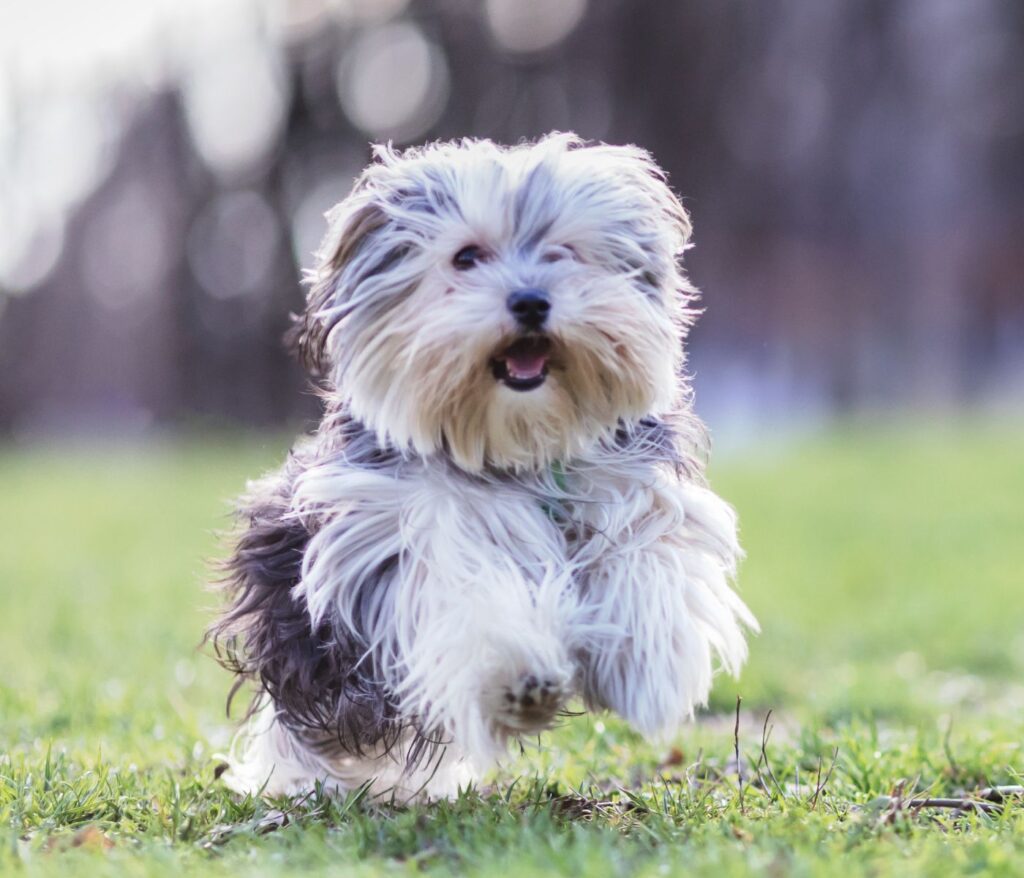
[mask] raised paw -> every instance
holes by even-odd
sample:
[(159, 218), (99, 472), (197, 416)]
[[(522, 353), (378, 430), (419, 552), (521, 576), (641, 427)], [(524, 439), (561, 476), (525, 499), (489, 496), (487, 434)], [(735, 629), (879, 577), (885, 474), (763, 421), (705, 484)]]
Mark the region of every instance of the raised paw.
[(499, 713), (500, 722), (513, 731), (531, 732), (550, 727), (569, 695), (568, 679), (561, 675), (553, 673), (548, 674), (526, 673), (511, 684), (503, 687), (500, 698)]

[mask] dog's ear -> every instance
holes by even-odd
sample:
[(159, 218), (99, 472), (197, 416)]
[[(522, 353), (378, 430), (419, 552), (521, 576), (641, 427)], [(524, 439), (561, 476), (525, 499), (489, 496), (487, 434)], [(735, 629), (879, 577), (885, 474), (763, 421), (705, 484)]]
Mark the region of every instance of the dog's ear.
[(656, 219), (666, 224), (673, 234), (673, 242), (680, 252), (688, 245), (692, 232), (691, 220), (680, 200), (668, 183), (668, 175), (657, 163), (648, 151), (636, 146), (612, 146), (603, 144), (595, 148), (606, 155), (618, 174), (639, 192)]
[(637, 278), (638, 285), (646, 292), (657, 295), (670, 295), (679, 290), (692, 291), (681, 270), (680, 257), (689, 246), (692, 230), (690, 218), (680, 199), (669, 185), (667, 175), (645, 149), (634, 146), (599, 145), (580, 148), (599, 157), (599, 168), (619, 185), (629, 190), (621, 200), (621, 204), (630, 206), (619, 219), (627, 230), (621, 239), (629, 244), (620, 259)]
[(383, 208), (365, 184), (365, 177), (356, 183), (351, 195), (327, 214), (329, 229), (317, 255), (317, 266), (308, 278), (310, 286), (304, 312), (294, 316), (294, 324), (285, 337), (287, 346), (314, 377), (325, 375), (330, 366), (326, 343), (331, 331), (346, 314), (346, 288), (355, 282), (355, 278), (346, 278), (346, 269), (360, 253), (364, 252), (370, 239), (388, 223)]

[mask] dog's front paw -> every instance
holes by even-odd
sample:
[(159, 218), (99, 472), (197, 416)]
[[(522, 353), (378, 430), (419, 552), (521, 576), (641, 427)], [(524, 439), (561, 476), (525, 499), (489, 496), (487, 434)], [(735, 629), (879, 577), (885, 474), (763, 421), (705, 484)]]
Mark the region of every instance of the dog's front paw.
[(558, 671), (524, 673), (512, 682), (500, 687), (497, 717), (498, 723), (514, 733), (539, 731), (550, 727), (571, 694), (570, 679), (566, 673)]

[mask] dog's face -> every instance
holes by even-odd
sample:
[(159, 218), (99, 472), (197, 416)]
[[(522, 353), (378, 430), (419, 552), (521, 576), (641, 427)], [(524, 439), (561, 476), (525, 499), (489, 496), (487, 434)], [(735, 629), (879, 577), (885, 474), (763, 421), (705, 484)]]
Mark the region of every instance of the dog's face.
[(682, 339), (691, 291), (677, 264), (691, 230), (684, 210), (647, 154), (634, 147), (584, 146), (571, 135), (553, 135), (535, 144), (504, 149), (484, 140), (432, 145), (398, 154), (381, 147), (349, 197), (329, 214), (331, 226), (297, 334), (298, 347), (311, 367), (322, 370), (351, 412), (389, 444), (424, 455), (444, 450), (462, 468), (539, 468), (579, 452), (628, 421), (670, 409), (681, 389)]

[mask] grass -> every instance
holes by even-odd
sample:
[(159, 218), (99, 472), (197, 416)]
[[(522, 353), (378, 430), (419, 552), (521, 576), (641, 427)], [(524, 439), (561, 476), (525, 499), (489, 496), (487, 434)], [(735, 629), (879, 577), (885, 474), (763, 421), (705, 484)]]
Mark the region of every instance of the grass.
[[(184, 442), (139, 449), (0, 451), (0, 873), (35, 875), (173, 874), (230, 875), (463, 873), (483, 875), (728, 874), (1020, 874), (1024, 867), (1024, 806), (988, 813), (912, 808), (911, 796), (956, 796), (988, 786), (1022, 783), (1024, 728), (1024, 430), (921, 427), (910, 429), (848, 429), (781, 449), (717, 460), (713, 484), (739, 509), (748, 556), (740, 584), (763, 626), (742, 680), (719, 679), (708, 715), (669, 745), (645, 745), (612, 717), (580, 717), (510, 763), (492, 786), (431, 807), (395, 810), (359, 798), (268, 802), (234, 799), (213, 778), (232, 728), (222, 713), (228, 678), (196, 646), (214, 599), (203, 591), (204, 561), (218, 551), (212, 531), (226, 524), (227, 498), (282, 453), (279, 441)], [(738, 740), (744, 781), (737, 778), (732, 714), (737, 694), (744, 696)], [(762, 753), (762, 722), (771, 708), (773, 731)]]

